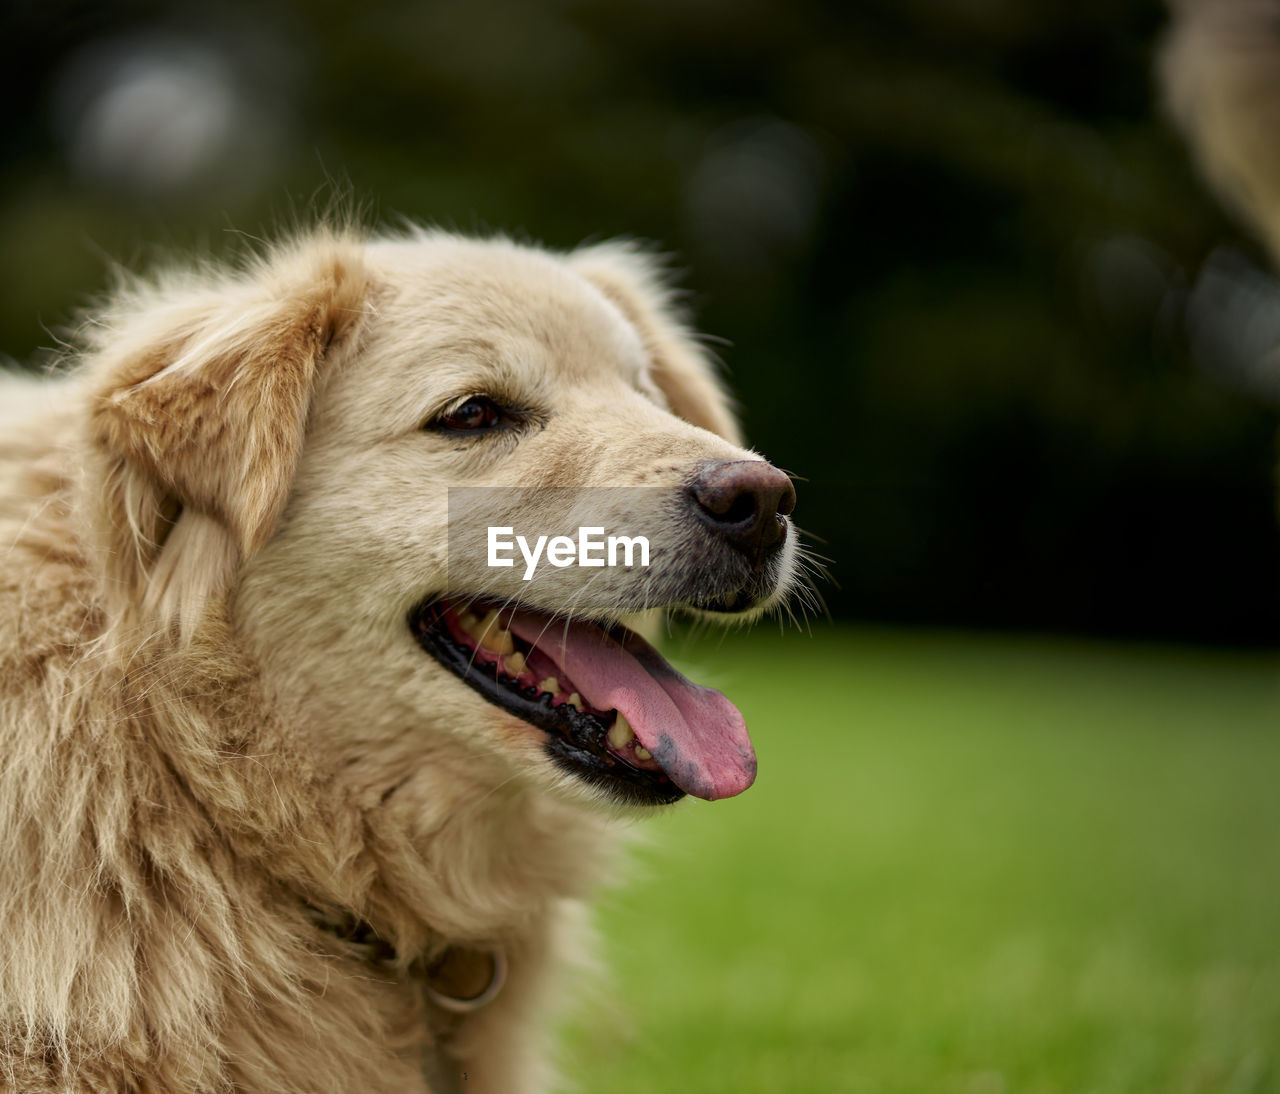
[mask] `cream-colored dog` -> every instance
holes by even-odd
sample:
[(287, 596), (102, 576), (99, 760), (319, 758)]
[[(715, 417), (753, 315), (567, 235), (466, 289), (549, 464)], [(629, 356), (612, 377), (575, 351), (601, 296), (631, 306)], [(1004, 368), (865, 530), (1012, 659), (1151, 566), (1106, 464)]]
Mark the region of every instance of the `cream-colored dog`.
[[(618, 838), (617, 819), (689, 794), (711, 800), (747, 789), (756, 765), (741, 717), (724, 696), (682, 678), (622, 618), (673, 606), (721, 617), (752, 616), (787, 597), (796, 576), (789, 479), (741, 445), (723, 394), (644, 255), (615, 244), (564, 254), (427, 232), (375, 240), (315, 231), (231, 272), (207, 269), (128, 284), (90, 320), (60, 379), (0, 380), (0, 1088), (35, 1094), (71, 1092), (518, 1094), (551, 1086), (546, 1037), (556, 971), (584, 951), (583, 901), (606, 873)], [(473, 550), (473, 534), (497, 521), (530, 539), (585, 524), (647, 540), (650, 565), (506, 567)]]

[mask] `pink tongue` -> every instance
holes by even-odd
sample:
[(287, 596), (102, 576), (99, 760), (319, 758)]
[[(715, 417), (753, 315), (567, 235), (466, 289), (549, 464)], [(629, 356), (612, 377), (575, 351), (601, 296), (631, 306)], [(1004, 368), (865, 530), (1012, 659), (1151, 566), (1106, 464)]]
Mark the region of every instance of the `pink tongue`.
[(516, 612), (509, 628), (556, 662), (590, 704), (600, 710), (617, 709), (625, 715), (637, 738), (676, 785), (691, 795), (708, 800), (735, 796), (750, 787), (756, 775), (756, 759), (741, 712), (719, 691), (697, 685), (680, 674), (638, 635), (628, 635), (623, 645), (593, 624), (569, 624)]

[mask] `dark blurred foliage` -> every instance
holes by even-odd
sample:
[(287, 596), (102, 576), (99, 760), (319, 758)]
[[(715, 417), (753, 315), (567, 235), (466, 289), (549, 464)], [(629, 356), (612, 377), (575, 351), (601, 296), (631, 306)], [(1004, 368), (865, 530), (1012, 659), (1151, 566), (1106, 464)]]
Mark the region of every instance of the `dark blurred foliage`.
[[(306, 209), (311, 194), (351, 189), (382, 224), (401, 214), (467, 230), (502, 228), (559, 246), (622, 233), (655, 241), (678, 256), (700, 328), (717, 337), (755, 446), (803, 476), (799, 516), (834, 562), (824, 594), (836, 616), (1051, 629), (1235, 643), (1275, 642), (1280, 597), (1273, 498), (1274, 412), (1260, 391), (1238, 381), (1240, 294), (1229, 277), (1200, 315), (1201, 338), (1188, 337), (1193, 288), (1212, 251), (1237, 233), (1198, 185), (1183, 148), (1160, 117), (1150, 68), (1165, 13), (1154, 0), (600, 0), (288, 1), (276, 4), (12, 2), (6, 7), (0, 243), (7, 288), (0, 305), (0, 347), (27, 359), (105, 278), (107, 257), (144, 265), (154, 247), (221, 251)], [(1250, 284), (1268, 283), (1241, 257)]]

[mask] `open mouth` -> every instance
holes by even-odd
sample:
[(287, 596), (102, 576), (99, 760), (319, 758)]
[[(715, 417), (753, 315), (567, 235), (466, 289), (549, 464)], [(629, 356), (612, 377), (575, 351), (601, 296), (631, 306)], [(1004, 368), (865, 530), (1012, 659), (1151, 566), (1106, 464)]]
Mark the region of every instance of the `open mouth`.
[(412, 611), (409, 624), (421, 647), (489, 701), (544, 732), (547, 752), (557, 765), (617, 799), (638, 804), (666, 804), (688, 794), (711, 800), (739, 794), (753, 782), (757, 764), (741, 713), (721, 693), (688, 681), (639, 635), (620, 625), (577, 621), (526, 609), (503, 608), (472, 598), (431, 600)]

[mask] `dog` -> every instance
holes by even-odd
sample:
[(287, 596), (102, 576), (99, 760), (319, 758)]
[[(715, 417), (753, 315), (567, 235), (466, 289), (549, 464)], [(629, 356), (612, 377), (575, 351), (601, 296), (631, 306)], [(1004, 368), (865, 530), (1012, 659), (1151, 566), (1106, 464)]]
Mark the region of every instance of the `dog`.
[[(673, 608), (711, 619), (750, 620), (794, 595), (800, 570), (791, 479), (742, 444), (728, 397), (651, 256), (624, 242), (563, 252), (418, 228), (386, 236), (317, 227), (235, 262), (126, 278), (87, 318), (52, 378), (0, 381), (0, 1088), (30, 1093), (540, 1092), (555, 1083), (548, 1024), (573, 970), (590, 957), (588, 901), (614, 870), (629, 819), (688, 795), (713, 800), (745, 791), (757, 767), (742, 717), (725, 696), (684, 679), (646, 641), (646, 620)], [(511, 530), (614, 529), (652, 546), (649, 566), (497, 566), (464, 548), (468, 526)]]
[(1202, 172), (1223, 203), (1243, 219), (1267, 245), (1274, 263), (1280, 263), (1280, 154), (1272, 137), (1280, 117), (1280, 5), (1273, 0), (1170, 0), (1174, 17), (1161, 45), (1156, 71), (1166, 111), (1186, 140)]

